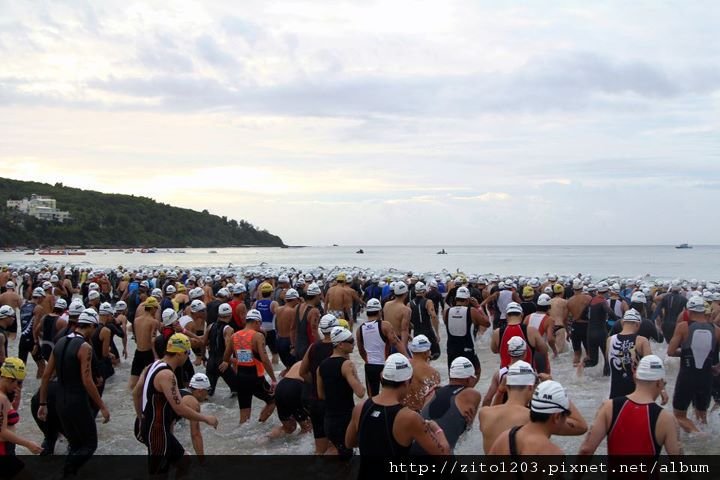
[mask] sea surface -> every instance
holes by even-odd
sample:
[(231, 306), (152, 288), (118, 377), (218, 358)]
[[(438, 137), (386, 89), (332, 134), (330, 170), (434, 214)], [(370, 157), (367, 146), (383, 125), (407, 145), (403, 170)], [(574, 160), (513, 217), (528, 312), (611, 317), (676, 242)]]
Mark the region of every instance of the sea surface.
[[(510, 274), (539, 276), (549, 273), (573, 275), (580, 273), (601, 277), (616, 275), (624, 277), (648, 276), (665, 279), (674, 278), (716, 280), (720, 279), (720, 246), (696, 246), (691, 249), (677, 249), (671, 246), (398, 246), (314, 246), (298, 248), (244, 248), (184, 249), (184, 253), (171, 253), (160, 251), (156, 253), (88, 252), (83, 256), (46, 256), (0, 251), (0, 263), (22, 264), (38, 262), (44, 259), (52, 263), (81, 265), (107, 268), (121, 265), (132, 268), (156, 266), (192, 268), (213, 267), (218, 268), (256, 266), (263, 263), (270, 267), (294, 267), (299, 269), (330, 268), (367, 269), (383, 271), (393, 268), (401, 272), (412, 271), (417, 273), (446, 271), (473, 274)], [(448, 254), (437, 255), (443, 247)], [(355, 253), (362, 248), (365, 254)], [(218, 253), (207, 253), (212, 250)]]

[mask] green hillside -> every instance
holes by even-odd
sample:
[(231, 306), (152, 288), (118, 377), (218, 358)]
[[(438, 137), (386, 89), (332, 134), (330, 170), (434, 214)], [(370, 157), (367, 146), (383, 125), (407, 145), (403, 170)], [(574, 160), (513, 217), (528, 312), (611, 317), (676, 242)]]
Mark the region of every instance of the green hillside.
[[(27, 246), (32, 248), (51, 245), (93, 246), (104, 247), (223, 247), (247, 245), (272, 246), (284, 246), (282, 239), (243, 220), (238, 221), (210, 214), (206, 209), (201, 212), (159, 203), (149, 198), (131, 195), (109, 194), (75, 188), (0, 178), (0, 246)], [(48, 196), (56, 199), (58, 210), (69, 211), (72, 219), (63, 223), (42, 221), (7, 208), (6, 201), (28, 198), (33, 194)]]

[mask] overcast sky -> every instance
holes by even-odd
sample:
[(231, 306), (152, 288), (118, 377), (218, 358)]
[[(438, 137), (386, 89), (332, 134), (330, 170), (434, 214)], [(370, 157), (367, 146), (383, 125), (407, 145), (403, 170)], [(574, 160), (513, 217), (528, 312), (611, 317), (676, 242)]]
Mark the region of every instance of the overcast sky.
[(247, 220), (282, 237), (289, 244), (597, 244), (720, 243), (720, 41), (720, 2), (545, 2), (274, 0), (232, 2), (0, 1), (0, 175), (110, 192), (144, 195), (171, 204)]

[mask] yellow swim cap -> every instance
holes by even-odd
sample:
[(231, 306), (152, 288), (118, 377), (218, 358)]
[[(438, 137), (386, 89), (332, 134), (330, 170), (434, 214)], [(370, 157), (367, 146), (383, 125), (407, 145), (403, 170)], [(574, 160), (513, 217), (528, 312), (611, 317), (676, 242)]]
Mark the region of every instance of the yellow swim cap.
[(271, 284), (264, 282), (260, 287), (260, 291), (263, 293), (269, 293), (273, 291), (273, 288)]
[(523, 298), (530, 298), (534, 296), (534, 290), (531, 286), (527, 285), (523, 288), (523, 290), (522, 294)]
[(189, 339), (186, 335), (179, 333), (174, 333), (169, 339), (167, 345), (166, 352), (177, 353), (187, 353), (191, 351), (192, 347)]
[(338, 319), (338, 326), (340, 326), (348, 330), (350, 329), (350, 326), (347, 320), (343, 319)]
[(154, 297), (148, 297), (144, 303), (144, 305), (145, 309), (158, 308), (159, 308), (159, 304), (158, 300)]
[(336, 279), (339, 282), (346, 282), (347, 278), (346, 274), (342, 272), (337, 274)]
[(563, 285), (557, 283), (553, 285), (553, 290), (555, 294), (562, 294), (564, 293), (564, 289)]
[(7, 378), (16, 379), (21, 381), (25, 379), (26, 374), (25, 367), (25, 363), (21, 359), (14, 357), (7, 357), (4, 362), (0, 368), (0, 376)]
[(183, 284), (179, 282), (176, 285), (176, 291), (179, 292), (186, 292), (187, 290), (184, 284)]

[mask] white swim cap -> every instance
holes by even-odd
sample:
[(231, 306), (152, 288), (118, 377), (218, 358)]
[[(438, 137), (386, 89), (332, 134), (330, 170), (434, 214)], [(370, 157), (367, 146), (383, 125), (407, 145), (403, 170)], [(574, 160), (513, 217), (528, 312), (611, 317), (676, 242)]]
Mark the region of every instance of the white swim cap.
[(69, 307), (69, 315), (73, 316), (77, 316), (81, 314), (85, 309), (85, 307), (83, 303), (78, 299), (72, 301)]
[(664, 379), (665, 377), (665, 369), (662, 361), (657, 355), (647, 355), (642, 358), (639, 363), (636, 372), (636, 379), (641, 380), (652, 381)]
[(58, 298), (55, 303), (54, 306), (55, 309), (59, 309), (63, 310), (63, 311), (67, 309), (67, 301), (62, 298)]
[(219, 305), (218, 310), (218, 316), (223, 316), (223, 317), (232, 315), (232, 307), (227, 303), (223, 303)]
[[(207, 310), (206, 309), (206, 307), (205, 303), (200, 300), (195, 300), (191, 301), (190, 308), (191, 312), (196, 313)], [(223, 304), (219, 306), (218, 311), (218, 315), (220, 311), (220, 307), (226, 304)]]
[(176, 287), (172, 285), (168, 285), (165, 290), (165, 293), (168, 295), (176, 293)]
[(83, 310), (78, 319), (78, 324), (85, 324), (98, 325), (99, 321), (97, 312), (91, 308)]
[(331, 341), (335, 347), (336, 346), (343, 342), (345, 342), (353, 337), (352, 332), (346, 328), (339, 326), (337, 326), (332, 328), (331, 335)]
[(320, 319), (319, 326), (320, 330), (324, 333), (330, 333), (334, 327), (338, 327), (338, 322), (336, 317), (331, 314), (326, 314)]
[(427, 289), (426, 285), (422, 282), (421, 283), (420, 281), (415, 284), (415, 292), (420, 293), (425, 293)]
[(378, 312), (382, 310), (382, 306), (380, 301), (376, 298), (372, 298), (367, 302), (366, 307), (366, 311), (369, 313), (374, 313)]
[(246, 322), (262, 322), (262, 314), (256, 309), (252, 309), (247, 312), (246, 317)]
[(506, 376), (506, 384), (509, 386), (521, 386), (534, 385), (536, 381), (537, 377), (535, 372), (530, 364), (522, 360), (519, 360), (509, 366)]
[(125, 301), (118, 301), (115, 306), (116, 313), (118, 311), (126, 310), (127, 309), (127, 305)]
[(193, 300), (202, 298), (204, 295), (202, 288), (198, 287), (194, 287), (196, 288), (191, 289), (188, 293), (190, 299)]
[(632, 294), (631, 299), (631, 303), (640, 303), (645, 304), (648, 302), (644, 293), (640, 291), (637, 291)]
[(4, 306), (0, 306), (0, 318), (15, 318), (16, 314), (15, 315), (15, 311), (12, 306), (6, 305), (2, 305)]
[(573, 280), (572, 285), (573, 290), (581, 290), (583, 287), (583, 283), (581, 279), (577, 278)]
[(154, 288), (151, 292), (151, 296), (157, 298), (157, 299), (161, 299), (162, 297), (162, 290), (158, 288)]
[(246, 288), (244, 284), (242, 283), (237, 283), (233, 286), (232, 293), (235, 295), (239, 295), (245, 293), (246, 293)]
[(100, 293), (96, 290), (92, 290), (88, 292), (88, 300), (92, 300), (99, 299), (100, 297)]
[(161, 317), (163, 325), (168, 326), (172, 325), (174, 323), (178, 320), (178, 317), (175, 311), (171, 308), (166, 308), (162, 313)]
[(705, 303), (704, 299), (700, 296), (693, 296), (688, 300), (687, 305), (687, 309), (690, 311), (704, 313), (705, 311)]
[(295, 300), (299, 298), (299, 296), (298, 291), (292, 288), (288, 289), (285, 293), (285, 300), (288, 301)]
[(429, 351), (431, 348), (431, 344), (429, 340), (426, 336), (421, 334), (414, 337), (409, 345), (410, 351), (414, 353), (420, 353)]
[(468, 288), (466, 287), (459, 287), (456, 292), (456, 299), (469, 299), (470, 297), (470, 292)]
[(538, 297), (537, 305), (540, 306), (549, 306), (550, 304), (551, 299), (549, 295), (544, 293)]
[(508, 344), (508, 354), (512, 357), (516, 358), (524, 356), (527, 348), (527, 344), (523, 338), (519, 336), (514, 336), (509, 339)]
[(523, 310), (521, 305), (515, 302), (510, 302), (507, 306), (506, 310), (506, 314), (508, 315), (513, 314), (517, 314), (521, 315), (523, 314)]
[(408, 292), (408, 288), (406, 284), (401, 281), (397, 281), (399, 282), (395, 282), (395, 284), (393, 288), (393, 291), (395, 295), (402, 295), (407, 293)]
[(410, 380), (413, 374), (413, 369), (408, 359), (400, 353), (394, 353), (386, 359), (382, 373), (382, 378), (389, 381), (398, 382), (404, 382)]
[(622, 320), (624, 321), (641, 322), (642, 320), (640, 313), (636, 310), (631, 308), (624, 313)]
[(546, 413), (550, 414), (557, 413), (569, 412), (570, 403), (565, 390), (560, 383), (552, 380), (546, 380), (538, 385), (535, 390), (531, 402), (531, 410), (538, 413)]
[(105, 302), (100, 305), (99, 310), (99, 314), (102, 315), (112, 315), (114, 314), (114, 310), (112, 306), (109, 302)]
[(475, 378), (475, 368), (471, 361), (464, 357), (458, 357), (452, 361), (449, 371), (449, 378), (456, 379)]
[[(97, 283), (93, 282), (91, 282), (88, 287), (89, 290), (99, 290), (99, 286)], [(43, 288), (45, 288), (45, 284), (43, 284)]]
[(189, 386), (194, 389), (198, 389), (207, 390), (211, 388), (211, 384), (209, 378), (205, 374), (201, 373), (194, 374), (189, 383)]
[(317, 284), (313, 282), (308, 286), (306, 290), (306, 294), (309, 296), (316, 296), (321, 294), (321, 292), (320, 288)]
[(219, 297), (226, 298), (230, 296), (230, 293), (228, 289), (224, 287), (220, 289), (219, 289), (216, 296)]

